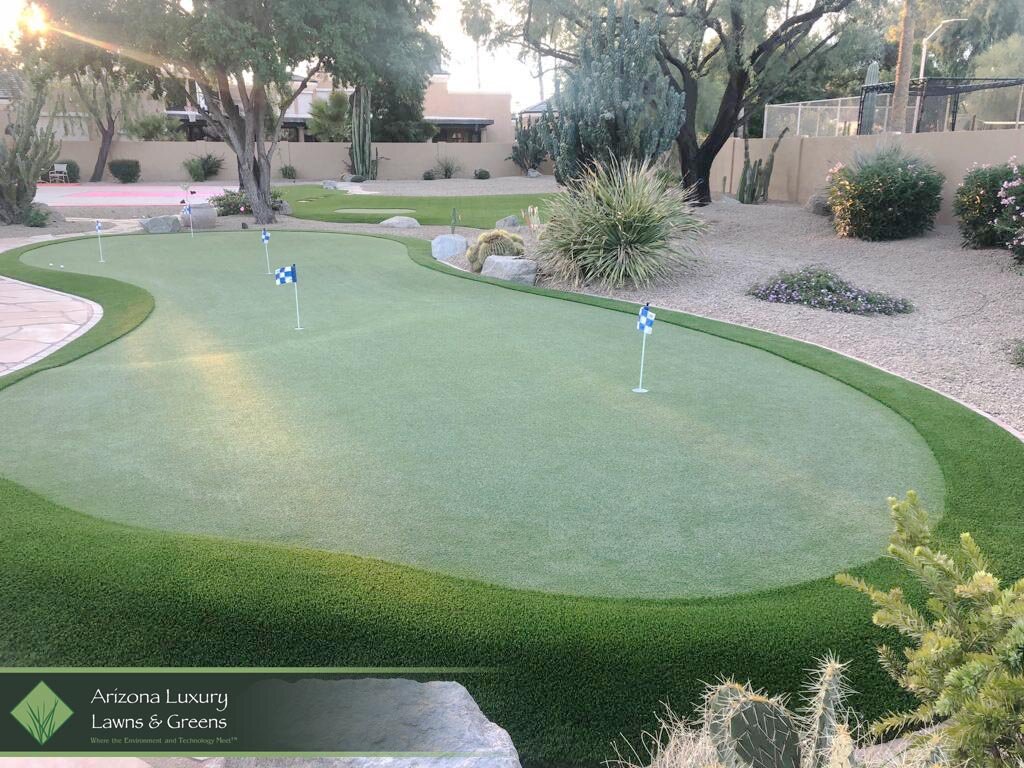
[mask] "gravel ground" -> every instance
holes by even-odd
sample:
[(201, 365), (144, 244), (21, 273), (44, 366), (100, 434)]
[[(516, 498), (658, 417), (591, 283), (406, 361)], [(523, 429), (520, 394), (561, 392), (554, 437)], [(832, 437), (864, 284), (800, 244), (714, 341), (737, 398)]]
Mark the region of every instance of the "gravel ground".
[(93, 230), (94, 226), (94, 221), (54, 221), (43, 227), (30, 227), (22, 225), (6, 225), (0, 226), (0, 239), (29, 238), (38, 238), (48, 236), (56, 236)]
[(495, 177), (485, 180), (463, 178), (430, 180), (379, 180), (363, 182), (353, 186), (359, 188), (364, 193), (399, 196), (465, 196), (519, 194), (539, 194), (557, 191), (557, 185), (552, 175), (530, 178), (522, 176), (506, 177)]

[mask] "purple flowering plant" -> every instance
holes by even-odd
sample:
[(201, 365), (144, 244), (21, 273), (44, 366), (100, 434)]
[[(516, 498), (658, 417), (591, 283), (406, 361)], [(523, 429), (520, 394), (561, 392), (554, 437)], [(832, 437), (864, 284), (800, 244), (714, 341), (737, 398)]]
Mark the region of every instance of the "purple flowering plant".
[(748, 291), (749, 295), (768, 302), (794, 304), (835, 312), (863, 315), (873, 315), (877, 314), (892, 315), (913, 312), (913, 305), (909, 300), (878, 292), (862, 290), (854, 286), (823, 266), (808, 266), (794, 272), (781, 272), (764, 282), (755, 285)]

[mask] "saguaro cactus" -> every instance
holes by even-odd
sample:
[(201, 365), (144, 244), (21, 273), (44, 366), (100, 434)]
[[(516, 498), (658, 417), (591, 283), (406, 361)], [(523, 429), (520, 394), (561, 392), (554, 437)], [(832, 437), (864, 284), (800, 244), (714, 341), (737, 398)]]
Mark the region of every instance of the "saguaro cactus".
[(376, 169), (371, 156), (371, 91), (367, 86), (359, 85), (354, 90), (350, 101), (352, 113), (351, 126), (352, 143), (350, 149), (351, 164), (353, 174), (371, 179), (376, 177)]
[(767, 162), (759, 158), (754, 164), (750, 163), (749, 141), (744, 134), (744, 164), (737, 191), (737, 200), (742, 203), (758, 203), (766, 200), (773, 170), (775, 154), (782, 139), (788, 130), (787, 126), (779, 135), (772, 147)]

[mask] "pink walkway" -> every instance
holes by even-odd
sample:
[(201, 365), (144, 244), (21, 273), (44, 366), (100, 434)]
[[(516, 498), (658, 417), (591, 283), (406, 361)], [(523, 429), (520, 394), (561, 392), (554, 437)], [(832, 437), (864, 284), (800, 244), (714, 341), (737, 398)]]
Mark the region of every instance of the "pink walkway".
[(226, 190), (236, 190), (237, 186), (214, 184), (197, 184), (190, 187), (191, 194), (187, 195), (182, 186), (175, 184), (138, 184), (97, 183), (93, 184), (40, 184), (34, 201), (54, 207), (123, 206), (176, 206), (187, 197), (193, 202), (204, 202), (213, 196), (220, 195)]

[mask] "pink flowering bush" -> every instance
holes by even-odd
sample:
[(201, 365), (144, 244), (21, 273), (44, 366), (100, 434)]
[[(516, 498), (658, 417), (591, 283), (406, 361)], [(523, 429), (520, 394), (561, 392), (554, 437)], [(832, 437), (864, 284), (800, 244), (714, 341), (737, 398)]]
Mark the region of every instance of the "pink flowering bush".
[(1002, 183), (998, 193), (998, 197), (1002, 208), (1001, 212), (996, 220), (996, 225), (1005, 234), (1007, 246), (1016, 262), (1024, 264), (1024, 168), (1018, 164), (1016, 158), (1011, 158), (1009, 164), (1012, 171), (1012, 177)]
[(1004, 207), (1000, 195), (1004, 184), (1014, 178), (1014, 172), (1009, 162), (996, 165), (974, 165), (967, 173), (956, 191), (953, 203), (953, 212), (957, 218), (963, 247), (976, 249), (995, 248), (1006, 248), (1011, 234), (999, 225)]
[(841, 236), (873, 241), (901, 239), (920, 235), (933, 228), (941, 203), (941, 190), (945, 177), (931, 165), (905, 152), (897, 146), (887, 146), (865, 155), (858, 155), (850, 165), (840, 164), (831, 169), (828, 178), (828, 195), (836, 232)]

